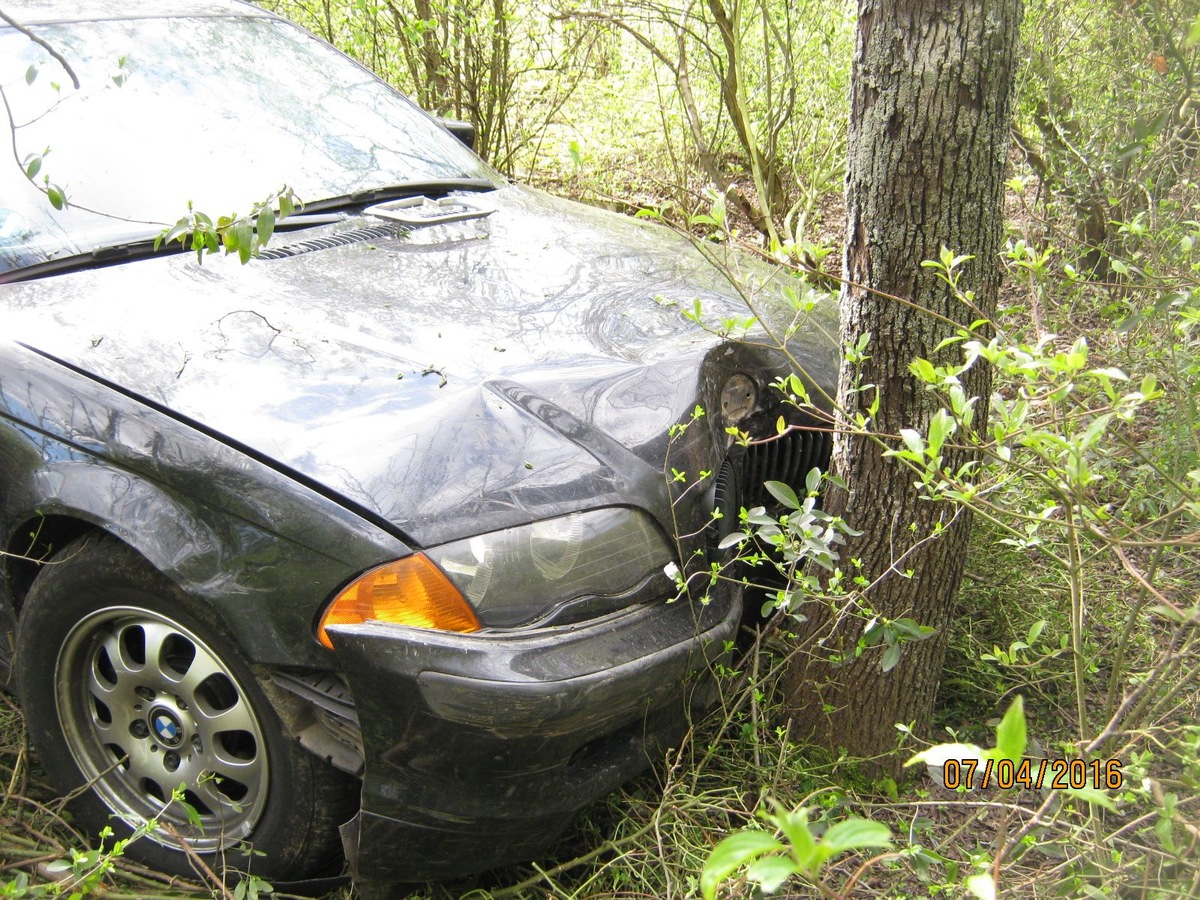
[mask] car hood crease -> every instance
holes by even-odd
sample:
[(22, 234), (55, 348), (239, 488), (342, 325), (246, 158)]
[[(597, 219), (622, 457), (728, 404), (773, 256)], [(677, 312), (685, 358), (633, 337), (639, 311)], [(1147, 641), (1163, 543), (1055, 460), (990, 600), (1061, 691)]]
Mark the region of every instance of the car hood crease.
[[(193, 420), (313, 480), (390, 522), (406, 536), (426, 545), (591, 505), (647, 505), (662, 521), (667, 497), (662, 471), (668, 429), (702, 401), (700, 363), (719, 341), (683, 317), (679, 308), (730, 311), (727, 284), (686, 241), (663, 228), (570, 204), (529, 189), (510, 187), (468, 199), (492, 213), (485, 218), (395, 233), (239, 265), (234, 258), (175, 256), (95, 269), (8, 286), (0, 294), (7, 335)], [(351, 217), (341, 225), (275, 237), (273, 251), (378, 223), (370, 217)]]

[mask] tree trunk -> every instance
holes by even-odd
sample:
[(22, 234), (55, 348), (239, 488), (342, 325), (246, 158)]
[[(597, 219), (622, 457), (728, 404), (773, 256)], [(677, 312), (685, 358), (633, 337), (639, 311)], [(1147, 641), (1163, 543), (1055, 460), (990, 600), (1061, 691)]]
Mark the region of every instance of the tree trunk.
[[(870, 615), (896, 619), (908, 617), (938, 630), (928, 641), (904, 643), (900, 663), (883, 673), (880, 647), (854, 655), (865, 624), (864, 616), (840, 614), (848, 604), (808, 602), (800, 646), (786, 677), (797, 735), (869, 760), (885, 772), (896, 773), (896, 722), (924, 733), (930, 723), (953, 604), (965, 562), (969, 513), (920, 499), (912, 486), (915, 477), (849, 424), (864, 415), (878, 392), (879, 410), (866, 427), (893, 446), (901, 428), (925, 429), (936, 406), (907, 371), (914, 357), (936, 359), (935, 348), (955, 330), (945, 320), (966, 324), (995, 312), (1000, 274), (1003, 184), (1021, 0), (860, 0), (852, 78), (847, 182), (846, 283), (841, 294), (843, 346), (853, 346), (869, 332), (868, 359), (857, 365), (843, 361), (839, 387), (840, 419), (832, 466), (849, 490), (830, 489), (825, 508), (863, 532), (841, 554), (841, 568), (872, 583), (857, 598)], [(976, 258), (962, 267), (964, 289), (974, 290), (976, 309), (965, 308), (922, 260), (938, 259), (941, 246)], [(963, 376), (980, 420), (987, 412), (991, 373), (978, 365)], [(945, 462), (955, 469), (969, 458), (960, 451), (948, 450)]]

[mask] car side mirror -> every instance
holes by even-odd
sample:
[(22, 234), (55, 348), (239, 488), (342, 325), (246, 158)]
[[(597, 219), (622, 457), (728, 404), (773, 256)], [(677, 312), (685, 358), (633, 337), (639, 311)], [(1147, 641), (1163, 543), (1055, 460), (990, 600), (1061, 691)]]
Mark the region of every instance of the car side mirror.
[(439, 123), (461, 142), (470, 149), (474, 151), (476, 135), (476, 130), (474, 125), (470, 122), (446, 118), (438, 118)]

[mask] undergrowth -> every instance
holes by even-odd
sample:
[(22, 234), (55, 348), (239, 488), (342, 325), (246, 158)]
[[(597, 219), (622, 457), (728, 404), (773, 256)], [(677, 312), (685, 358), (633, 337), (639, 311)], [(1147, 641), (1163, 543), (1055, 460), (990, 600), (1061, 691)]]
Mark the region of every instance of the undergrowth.
[[(763, 627), (747, 656), (718, 673), (722, 704), (648, 774), (585, 812), (578, 825), (547, 858), (464, 882), (413, 887), (423, 898), (685, 898), (710, 888), (725, 896), (752, 896), (755, 882), (803, 896), (923, 897), (946, 896), (1182, 898), (1200, 896), (1200, 647), (1196, 591), (1200, 578), (1200, 202), (1196, 168), (1195, 45), (1186, 43), (1188, 6), (1183, 3), (1078, 3), (1031, 2), (1027, 29), (1033, 62), (1021, 85), (1020, 159), (1010, 183), (1011, 237), (995, 355), (997, 397), (991, 419), (1013, 422), (1014, 404), (1026, 401), (1025, 419), (1002, 434), (974, 428), (948, 398), (954, 373), (933, 370), (925, 382), (947, 398), (944, 440), (975, 440), (992, 458), (981, 473), (943, 473), (926, 432), (907, 445), (915, 477), (927, 478), (932, 502), (988, 502), (991, 515), (978, 515), (938, 700), (937, 739), (996, 763), (1019, 745), (1021, 758), (1120, 762), (1120, 787), (1073, 794), (1036, 787), (949, 789), (941, 783), (950, 771), (923, 758), (905, 783), (873, 780), (856, 759), (792, 741), (777, 680), (791, 648), (784, 616)], [(670, 78), (635, 57), (637, 40), (599, 36), (605, 61), (593, 80), (572, 82), (566, 96), (538, 93), (537, 119), (505, 144), (509, 166), (575, 195), (624, 207), (676, 205), (683, 221), (715, 202), (696, 171)], [(213, 894), (215, 884), (170, 882), (123, 859), (113, 846), (76, 831), (30, 757), (18, 708), (0, 693), (0, 898), (75, 893), (120, 898)], [(840, 173), (840, 125), (826, 122), (821, 133), (834, 148), (806, 171), (800, 153), (794, 176), (827, 192)], [(862, 820), (885, 827), (888, 840), (815, 853), (837, 824)], [(747, 182), (749, 168), (714, 111), (712, 136), (727, 174)], [(718, 881), (700, 882), (722, 840), (745, 834)], [(845, 66), (845, 31), (831, 38), (830, 66)], [(820, 79), (820, 55), (813, 55), (805, 78), (828, 86), (845, 77)], [(897, 745), (913, 755), (929, 747), (897, 729)], [(1138, 76), (1112, 88), (1115, 62)], [(706, 236), (733, 240), (732, 229), (704, 227)], [(317, 4), (272, 4), (318, 16)], [(535, 73), (538, 51), (530, 50), (519, 71)], [(542, 30), (571, 35), (562, 19)], [(357, 20), (342, 8), (339, 28)]]

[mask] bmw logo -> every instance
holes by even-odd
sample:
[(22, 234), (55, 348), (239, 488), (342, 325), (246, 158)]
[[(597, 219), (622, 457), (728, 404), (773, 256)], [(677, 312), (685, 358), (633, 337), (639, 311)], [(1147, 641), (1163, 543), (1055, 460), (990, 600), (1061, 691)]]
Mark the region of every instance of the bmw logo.
[(150, 724), (152, 732), (161, 743), (169, 747), (179, 746), (183, 737), (181, 725), (174, 715), (168, 711), (159, 708), (150, 714)]

